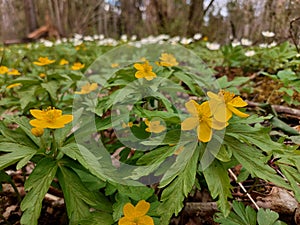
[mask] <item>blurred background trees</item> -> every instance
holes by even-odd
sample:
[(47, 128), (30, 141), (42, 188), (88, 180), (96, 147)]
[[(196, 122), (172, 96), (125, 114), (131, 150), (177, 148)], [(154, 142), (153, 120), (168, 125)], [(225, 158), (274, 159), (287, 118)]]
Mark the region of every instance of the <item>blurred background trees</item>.
[[(18, 40), (28, 37), (35, 39), (45, 36), (50, 38), (69, 37), (76, 33), (85, 35), (102, 34), (108, 37), (118, 38), (123, 34), (136, 35), (140, 38), (151, 35), (166, 34), (173, 36), (191, 36), (196, 33), (200, 33), (208, 37), (209, 41), (226, 42), (235, 38), (239, 39), (246, 38), (257, 41), (262, 38), (261, 31), (267, 30), (276, 33), (276, 40), (287, 39), (289, 35), (290, 21), (300, 16), (300, 0), (175, 0), (38, 0), (24, 0), (20, 1), (0, 0), (1, 12), (1, 31), (0, 36), (2, 41), (13, 40)], [(294, 24), (294, 29), (299, 30), (299, 22)]]

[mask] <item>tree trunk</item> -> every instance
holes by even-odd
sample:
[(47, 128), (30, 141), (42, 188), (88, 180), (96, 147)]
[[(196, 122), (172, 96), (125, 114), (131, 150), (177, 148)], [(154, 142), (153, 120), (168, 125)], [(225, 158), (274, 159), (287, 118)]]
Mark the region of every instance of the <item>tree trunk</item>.
[(28, 27), (27, 28), (27, 33), (31, 32), (37, 29), (38, 27), (37, 20), (36, 16), (35, 9), (34, 1), (32, 0), (24, 0), (24, 9), (25, 15), (27, 22)]

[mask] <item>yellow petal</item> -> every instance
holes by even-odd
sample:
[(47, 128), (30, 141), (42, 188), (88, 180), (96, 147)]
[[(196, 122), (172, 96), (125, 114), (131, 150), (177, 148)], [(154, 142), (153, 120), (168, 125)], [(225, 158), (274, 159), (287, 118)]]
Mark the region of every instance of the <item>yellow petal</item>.
[(235, 107), (243, 107), (249, 105), (239, 96), (238, 96), (234, 98), (227, 104), (230, 104)]
[(156, 76), (157, 75), (153, 72), (148, 73), (150, 74), (146, 74), (145, 79), (147, 80), (151, 80), (155, 78)]
[(65, 124), (69, 123), (73, 120), (73, 116), (71, 115), (63, 115), (58, 118), (57, 119), (58, 122), (61, 122)]
[(229, 125), (229, 123), (227, 121), (221, 122), (214, 119), (212, 123), (212, 128), (217, 130), (221, 130), (225, 128), (225, 127)]
[(97, 83), (92, 83), (90, 86), (90, 90), (93, 91), (97, 89), (98, 87)]
[(48, 128), (49, 123), (46, 121), (34, 119), (28, 122), (30, 123), (30, 124), (35, 127), (44, 128)]
[(199, 107), (199, 111), (200, 109), (201, 114), (207, 117), (210, 117), (212, 114), (209, 102), (207, 101), (205, 102), (203, 102)]
[(128, 203), (124, 205), (123, 210), (124, 216), (128, 218), (134, 218), (136, 216), (135, 213), (135, 207), (130, 203)]
[(142, 201), (139, 201), (135, 207), (135, 215), (136, 217), (140, 217), (146, 215), (150, 208), (150, 203), (149, 203), (144, 200), (140, 200)]
[(31, 109), (33, 110), (30, 110), (31, 115), (33, 116), (37, 119), (43, 119), (44, 114), (45, 116), (45, 111), (40, 110), (36, 109)]
[(140, 71), (138, 71), (135, 73), (135, 77), (139, 79), (140, 78), (144, 78), (144, 73)]
[(232, 112), (226, 107), (225, 103), (221, 103), (216, 109), (213, 114), (214, 118), (217, 120), (221, 122), (225, 122), (229, 120), (232, 116)]
[(138, 219), (138, 225), (154, 225), (154, 223), (153, 219), (149, 216), (146, 215), (141, 217)]
[(144, 70), (144, 68), (143, 64), (136, 63), (135, 65), (134, 63), (134, 68), (138, 70)]
[(198, 116), (198, 113), (197, 108), (199, 105), (196, 101), (192, 100), (188, 101), (186, 104), (185, 102), (185, 106), (187, 110), (190, 114), (194, 116)]
[(197, 129), (198, 139), (203, 142), (209, 142), (211, 140), (212, 134), (212, 130), (210, 126), (205, 122), (201, 122)]
[(194, 128), (198, 125), (199, 125), (199, 121), (197, 117), (190, 117), (186, 119), (181, 123), (181, 129), (184, 130), (190, 130)]
[(122, 217), (118, 222), (118, 225), (135, 225), (137, 224), (133, 222), (133, 219), (130, 219), (126, 217)]
[(209, 98), (214, 99), (219, 99), (219, 96), (216, 94), (212, 92), (208, 91), (207, 94)]
[(236, 115), (240, 117), (245, 118), (249, 116), (248, 114), (242, 112), (230, 105), (228, 105), (229, 110), (231, 111)]

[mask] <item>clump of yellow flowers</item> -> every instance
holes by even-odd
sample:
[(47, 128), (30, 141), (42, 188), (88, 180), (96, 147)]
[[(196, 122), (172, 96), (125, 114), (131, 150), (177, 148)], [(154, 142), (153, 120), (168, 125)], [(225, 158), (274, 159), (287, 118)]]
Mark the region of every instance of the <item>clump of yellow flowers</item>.
[(184, 120), (181, 124), (181, 130), (189, 130), (197, 128), (197, 134), (199, 141), (204, 142), (208, 142), (212, 139), (213, 129), (217, 130), (221, 130), (228, 126), (228, 122), (233, 114), (243, 118), (248, 117), (249, 115), (238, 110), (237, 108), (246, 106), (247, 104), (241, 97), (237, 96), (233, 93), (223, 90), (222, 90), (217, 94), (210, 92), (207, 93), (209, 100), (199, 105), (196, 101), (192, 100), (188, 101), (185, 105), (186, 109), (192, 116)]

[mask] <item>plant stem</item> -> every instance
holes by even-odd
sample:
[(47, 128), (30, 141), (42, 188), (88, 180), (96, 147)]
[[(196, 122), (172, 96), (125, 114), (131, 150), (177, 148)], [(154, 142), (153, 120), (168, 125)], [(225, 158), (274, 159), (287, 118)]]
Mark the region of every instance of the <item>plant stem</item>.
[(50, 134), (51, 132), (52, 140), (52, 144), (53, 158), (55, 159), (57, 157), (58, 153), (57, 145), (56, 141), (55, 134), (54, 135), (55, 130), (51, 129)]

